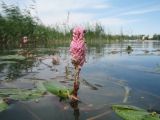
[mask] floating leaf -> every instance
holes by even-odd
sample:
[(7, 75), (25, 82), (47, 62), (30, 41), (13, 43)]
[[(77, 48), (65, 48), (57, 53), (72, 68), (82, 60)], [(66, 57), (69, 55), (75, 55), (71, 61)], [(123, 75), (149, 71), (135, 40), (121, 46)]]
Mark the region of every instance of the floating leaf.
[(0, 98), (0, 112), (4, 111), (5, 110), (9, 108), (7, 107), (9, 107), (7, 103), (6, 103), (2, 100)]
[(4, 89), (0, 89), (0, 97), (9, 97), (11, 95), (15, 95), (19, 93), (20, 91), (18, 89), (14, 88), (2, 88)]
[(35, 99), (42, 97), (47, 91), (53, 94), (58, 96), (63, 99), (67, 99), (69, 94), (70, 96), (73, 90), (71, 89), (69, 89), (63, 86), (56, 84), (52, 82), (37, 82), (36, 87), (37, 85), (37, 88), (33, 90), (22, 89), (10, 88), (6, 88), (0, 89), (0, 97), (4, 98), (5, 97), (16, 100), (20, 100), (23, 101)]
[(160, 72), (160, 65), (158, 64), (155, 68), (155, 70), (156, 72)]
[(14, 61), (0, 61), (0, 65), (5, 64), (16, 64), (18, 62)]
[(21, 61), (26, 59), (24, 56), (20, 55), (6, 55), (4, 56), (0, 56), (0, 60), (10, 60), (8, 61), (13, 60)]
[(18, 89), (16, 89), (12, 88), (14, 89), (7, 88), (9, 89), (5, 88), (7, 89), (0, 89), (0, 97), (6, 97), (16, 100), (20, 100), (24, 101), (27, 100), (36, 99), (42, 97), (44, 93), (44, 91), (36, 90), (32, 90)]
[(40, 82), (36, 82), (37, 91), (38, 90), (44, 92), (46, 92), (46, 90), (45, 86), (44, 86), (42, 81), (38, 81)]
[(26, 90), (28, 91), (24, 90), (26, 91), (21, 91), (17, 94), (12, 95), (11, 94), (9, 98), (16, 100), (20, 100), (23, 101), (35, 99), (42, 97), (44, 93), (40, 91), (34, 90)]
[(60, 98), (67, 99), (68, 97), (68, 93), (69, 95), (72, 94), (73, 90), (73, 89), (66, 88), (65, 86), (58, 85), (53, 82), (45, 82), (44, 85), (48, 92), (49, 92), (60, 97)]
[(153, 114), (148, 112), (143, 109), (133, 106), (127, 105), (113, 105), (112, 108), (115, 112), (117, 114), (122, 118), (125, 120), (160, 120), (159, 115), (155, 113)]

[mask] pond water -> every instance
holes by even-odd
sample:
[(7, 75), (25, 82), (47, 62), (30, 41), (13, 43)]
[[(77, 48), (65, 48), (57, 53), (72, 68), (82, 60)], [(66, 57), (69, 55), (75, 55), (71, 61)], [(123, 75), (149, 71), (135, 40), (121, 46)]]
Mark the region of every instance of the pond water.
[[(40, 98), (38, 102), (32, 101), (20, 101), (13, 104), (6, 110), (0, 113), (0, 120), (69, 120), (87, 120), (121, 120), (111, 109), (112, 104), (123, 104), (134, 105), (142, 108), (147, 110), (152, 109), (160, 111), (160, 64), (160, 41), (137, 41), (135, 40), (129, 41), (130, 40), (119, 43), (114, 43), (106, 44), (102, 46), (88, 47), (87, 58), (87, 62), (83, 67), (80, 74), (80, 88), (78, 92), (78, 96), (81, 102), (75, 103), (77, 107), (72, 107), (69, 100), (64, 101), (60, 102), (58, 97), (53, 95), (48, 95)], [(57, 48), (42, 48), (36, 49), (35, 57), (22, 62), (19, 62), (15, 64), (4, 64), (0, 60), (0, 88), (17, 88), (34, 89), (34, 83), (40, 81), (55, 81), (63, 85), (68, 87), (72, 87), (73, 83), (72, 76), (73, 71), (73, 67), (71, 63), (69, 54), (68, 47), (59, 47)], [(53, 54), (60, 56), (60, 65), (53, 65), (52, 60)], [(1, 51), (1, 56), (5, 54), (14, 54), (19, 50), (14, 50), (10, 51)], [(134, 51), (126, 51), (127, 46), (131, 46)], [(66, 74), (66, 69), (71, 72)]]

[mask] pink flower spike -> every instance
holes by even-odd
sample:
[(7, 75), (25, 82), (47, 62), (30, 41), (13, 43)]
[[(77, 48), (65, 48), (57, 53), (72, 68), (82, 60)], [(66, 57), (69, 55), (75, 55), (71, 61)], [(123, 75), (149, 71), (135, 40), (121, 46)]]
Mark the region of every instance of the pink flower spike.
[(73, 59), (79, 67), (82, 67), (84, 63), (86, 60), (85, 58), (86, 54), (86, 46), (84, 37), (85, 29), (83, 27), (77, 26), (79, 27), (75, 27), (72, 32), (73, 32), (72, 36), (72, 40), (70, 46), (70, 50), (69, 50), (72, 57), (72, 61)]

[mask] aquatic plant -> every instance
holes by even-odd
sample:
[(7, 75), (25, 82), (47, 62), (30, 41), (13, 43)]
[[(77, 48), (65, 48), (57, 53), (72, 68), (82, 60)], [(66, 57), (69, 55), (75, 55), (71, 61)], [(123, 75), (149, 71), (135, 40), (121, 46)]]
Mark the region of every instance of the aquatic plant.
[(1, 89), (0, 92), (0, 97), (4, 97), (5, 99), (5, 97), (9, 99), (19, 100), (23, 101), (28, 100), (36, 99), (43, 96), (43, 92), (45, 91), (35, 90), (28, 90), (24, 89), (10, 88), (4, 88), (6, 89)]
[(0, 61), (0, 65), (9, 64), (16, 64), (18, 62), (14, 61)]
[(0, 100), (0, 112), (5, 110), (8, 109), (9, 105), (6, 103), (1, 99)]
[(117, 114), (122, 118), (125, 120), (160, 120), (159, 116), (160, 118), (159, 114), (158, 114), (155, 112), (150, 113), (145, 110), (135, 106), (127, 105), (113, 105), (112, 108), (115, 112)]
[(26, 89), (14, 88), (4, 88), (0, 89), (0, 98), (1, 98), (6, 100), (3, 100), (0, 99), (0, 112), (7, 109), (9, 105), (8, 105), (6, 101), (4, 101), (7, 100), (7, 101), (11, 99), (11, 100), (22, 101), (37, 100), (39, 98), (43, 97), (47, 92), (57, 96), (61, 99), (59, 100), (65, 100), (69, 98), (72, 93), (73, 90), (69, 88), (66, 88), (66, 87), (59, 84), (57, 84), (53, 82), (38, 82), (34, 85), (36, 85), (36, 88), (31, 90)]
[(45, 82), (44, 85), (47, 91), (53, 94), (58, 96), (59, 97), (61, 98), (59, 99), (66, 99), (70, 96), (68, 95), (71, 95), (73, 91), (73, 89), (65, 87), (65, 86), (58, 85), (53, 82)]
[(26, 59), (27, 58), (21, 55), (6, 55), (4, 56), (0, 56), (0, 60), (3, 61), (21, 61)]
[(129, 44), (126, 49), (128, 51), (132, 50), (132, 48)]
[(126, 49), (126, 50), (128, 53), (128, 54), (132, 52), (133, 50), (133, 49), (129, 44)]

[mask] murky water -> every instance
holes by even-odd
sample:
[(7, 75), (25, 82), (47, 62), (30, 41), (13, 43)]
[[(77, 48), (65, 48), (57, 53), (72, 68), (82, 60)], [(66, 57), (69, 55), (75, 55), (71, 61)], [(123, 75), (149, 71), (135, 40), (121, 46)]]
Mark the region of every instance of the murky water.
[[(92, 120), (96, 119), (103, 120), (121, 120), (114, 113), (111, 109), (111, 104), (124, 104), (135, 105), (141, 107), (145, 109), (151, 109), (160, 110), (160, 95), (159, 91), (160, 81), (160, 41), (126, 41), (122, 43), (117, 43), (107, 44), (103, 46), (105, 47), (100, 46), (94, 47), (88, 47), (87, 62), (82, 69), (80, 79), (80, 87), (78, 95), (81, 102), (76, 103), (75, 107), (71, 106), (68, 100), (66, 101), (59, 102), (59, 98), (53, 95), (46, 96), (40, 99), (38, 103), (34, 101), (30, 101), (24, 102), (25, 101), (18, 102), (12, 105), (9, 109), (4, 111), (0, 113), (0, 120), (52, 120), (70, 120), (75, 119), (86, 120), (84, 119)], [(24, 62), (20, 62), (16, 64), (8, 65), (10, 64), (0, 64), (0, 87), (4, 88), (8, 87), (25, 88), (33, 89), (35, 81), (56, 81), (65, 86), (72, 87), (74, 81), (70, 79), (71, 75), (69, 73), (68, 77), (65, 72), (65, 67), (72, 69), (72, 66), (70, 62), (69, 52), (67, 47), (60, 47), (56, 49), (45, 48), (36, 50), (36, 54), (37, 56), (33, 59), (28, 60)], [(53, 53), (60, 56), (60, 65), (53, 65), (52, 62)], [(129, 45), (132, 47), (133, 51), (127, 52), (125, 48)], [(17, 51), (15, 50), (11, 52), (13, 54)]]

